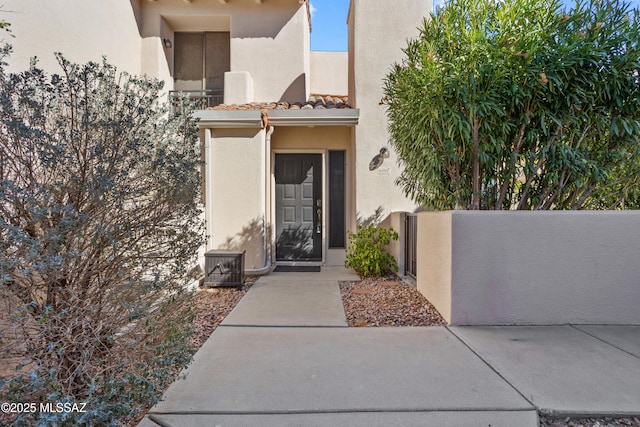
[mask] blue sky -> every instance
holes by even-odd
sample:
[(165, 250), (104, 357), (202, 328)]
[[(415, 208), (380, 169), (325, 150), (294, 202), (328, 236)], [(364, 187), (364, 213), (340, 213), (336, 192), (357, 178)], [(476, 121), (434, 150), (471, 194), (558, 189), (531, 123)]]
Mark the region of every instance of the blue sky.
[(347, 51), (348, 36), (346, 22), (350, 0), (311, 0), (312, 27), (311, 38), (311, 49), (317, 51)]
[[(347, 51), (348, 38), (346, 21), (350, 0), (310, 0), (312, 19), (311, 49), (315, 51)], [(636, 8), (640, 8), (640, 0), (632, 0), (631, 3)], [(434, 0), (434, 5), (441, 5), (444, 0)], [(565, 4), (573, 4), (572, 0), (565, 0)]]

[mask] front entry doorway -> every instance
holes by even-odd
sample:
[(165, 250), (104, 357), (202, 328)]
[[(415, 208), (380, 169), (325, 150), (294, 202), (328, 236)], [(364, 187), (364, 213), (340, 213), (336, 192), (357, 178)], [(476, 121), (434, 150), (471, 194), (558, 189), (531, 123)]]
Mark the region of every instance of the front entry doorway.
[(275, 154), (275, 174), (276, 246), (276, 261), (322, 261), (322, 255), (322, 154)]

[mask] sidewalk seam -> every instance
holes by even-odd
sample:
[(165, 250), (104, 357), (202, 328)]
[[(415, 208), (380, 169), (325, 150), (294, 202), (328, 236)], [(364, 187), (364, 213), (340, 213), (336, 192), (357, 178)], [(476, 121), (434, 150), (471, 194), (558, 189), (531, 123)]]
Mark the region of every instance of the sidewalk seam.
[(523, 398), (527, 402), (531, 405), (533, 409), (537, 411), (538, 407), (529, 399), (498, 371), (494, 367), (469, 345), (465, 341), (449, 328), (449, 325), (444, 327), (455, 337), (467, 348), (497, 375), (504, 381)]
[(344, 329), (350, 327), (347, 325), (270, 325), (260, 324), (262, 325), (254, 324), (219, 324), (218, 328), (224, 327), (235, 328), (280, 328), (307, 329), (313, 329), (317, 328), (324, 329)]
[(283, 411), (182, 411), (160, 412), (153, 412), (148, 414), (149, 417), (167, 415), (212, 415), (233, 416), (256, 415), (304, 415), (327, 414), (355, 414), (378, 413), (428, 413), (451, 412), (524, 412), (537, 411), (535, 407), (531, 408), (488, 408), (447, 408), (425, 409), (396, 409), (380, 408), (358, 409), (295, 410)]
[(146, 416), (150, 421), (154, 423), (160, 427), (170, 427), (170, 426), (160, 420), (157, 419), (153, 414), (149, 413)]
[(569, 324), (570, 327), (597, 340), (605, 344), (623, 352), (635, 358), (640, 359), (640, 357), (630, 352), (611, 343), (593, 334), (583, 330), (579, 328), (579, 325), (577, 325)]

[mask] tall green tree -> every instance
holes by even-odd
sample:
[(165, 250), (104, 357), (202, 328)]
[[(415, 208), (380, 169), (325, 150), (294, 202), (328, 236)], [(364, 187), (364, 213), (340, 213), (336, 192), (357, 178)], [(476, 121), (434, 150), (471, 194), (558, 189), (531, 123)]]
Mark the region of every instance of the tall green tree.
[(25, 425), (118, 425), (158, 397), (163, 385), (191, 359), (188, 347), (189, 295), (184, 289), (198, 248), (203, 241), (200, 199), (200, 156), (196, 125), (190, 117), (188, 108), (171, 111), (162, 96), (162, 82), (120, 73), (108, 63), (72, 64), (58, 54), (61, 74), (48, 76), (34, 63), (22, 73), (7, 73), (0, 64), (0, 286), (0, 318), (12, 325), (0, 331), (0, 348), (19, 359), (19, 369), (0, 382), (3, 401), (44, 402), (87, 402), (86, 413), (20, 413)]
[(559, 0), (451, 0), (424, 21), (419, 37), (407, 44), (404, 61), (396, 65), (386, 78), (385, 91), (392, 141), (404, 169), (398, 182), (408, 196), (429, 209), (563, 209), (637, 207), (640, 179), (639, 139), (640, 135), (640, 29), (638, 13), (621, 0), (579, 2), (571, 10), (563, 10)]

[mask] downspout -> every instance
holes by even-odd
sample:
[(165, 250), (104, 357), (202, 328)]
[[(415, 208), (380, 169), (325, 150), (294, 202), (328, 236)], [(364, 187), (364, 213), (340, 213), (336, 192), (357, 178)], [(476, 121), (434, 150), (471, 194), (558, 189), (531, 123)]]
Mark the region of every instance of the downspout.
[[(212, 227), (213, 221), (211, 208), (214, 194), (213, 193), (213, 159), (212, 136), (212, 129), (204, 127), (204, 162), (205, 166), (204, 177), (205, 186), (204, 191), (205, 219), (205, 232), (206, 236), (204, 253), (211, 249), (211, 243), (213, 232)], [(201, 268), (204, 273), (205, 271), (205, 259), (203, 255), (201, 262)]]
[(269, 218), (270, 218), (271, 192), (271, 137), (274, 131), (274, 127), (272, 125), (268, 125), (268, 118), (263, 116), (268, 127), (265, 138), (265, 148), (264, 152), (265, 158), (265, 174), (264, 178), (265, 182), (264, 196), (264, 206), (263, 233), (265, 256), (265, 267), (258, 269), (246, 269), (245, 272), (248, 275), (263, 275), (268, 273), (271, 268), (271, 230)]
[(205, 240), (203, 249), (205, 251), (201, 254), (199, 248), (198, 253), (198, 259), (197, 264), (193, 267), (191, 271), (198, 270), (198, 278), (185, 287), (192, 291), (197, 289), (204, 282), (206, 275), (206, 253), (210, 248), (212, 229), (211, 231), (212, 217), (210, 206), (213, 199), (212, 192), (212, 172), (211, 168), (212, 164), (211, 129), (204, 126), (204, 138), (203, 145), (204, 151), (203, 155), (204, 159), (204, 188), (203, 193), (205, 228)]

